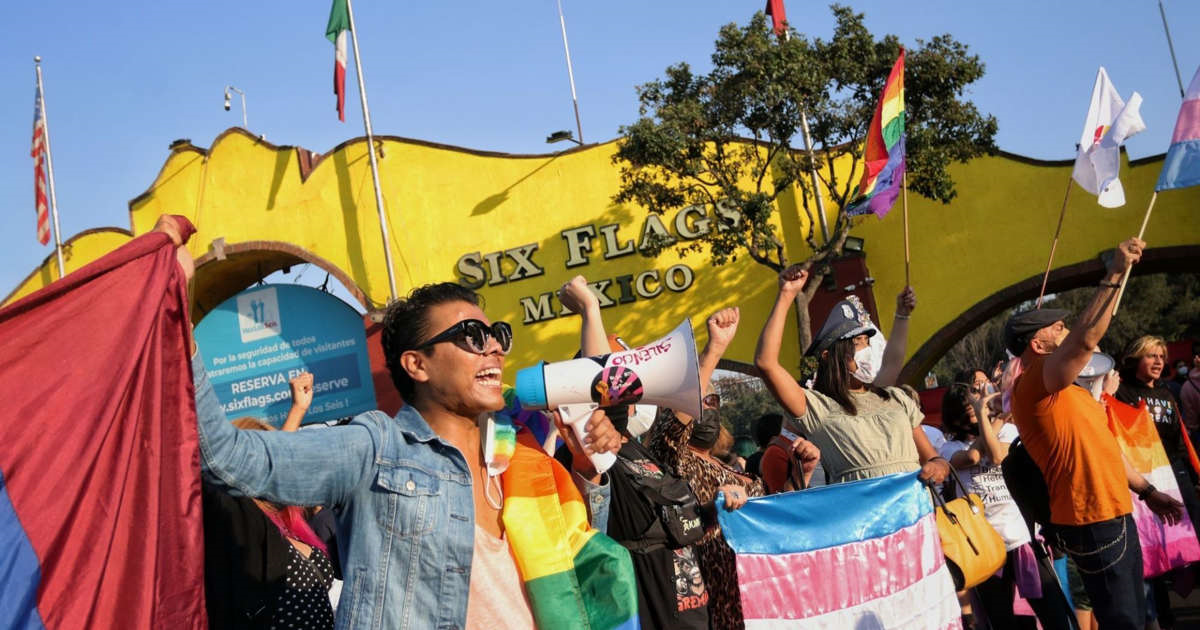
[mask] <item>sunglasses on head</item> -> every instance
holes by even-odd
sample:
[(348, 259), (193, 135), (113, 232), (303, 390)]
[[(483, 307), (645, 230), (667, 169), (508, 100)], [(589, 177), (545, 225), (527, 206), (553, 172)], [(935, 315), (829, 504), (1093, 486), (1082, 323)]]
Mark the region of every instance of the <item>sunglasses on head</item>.
[(466, 319), (459, 322), (425, 342), (414, 349), (424, 349), (441, 342), (462, 342), (467, 350), (477, 354), (486, 354), (489, 339), (495, 339), (500, 346), (502, 352), (507, 353), (511, 349), (513, 338), (511, 326), (505, 322), (495, 322), (490, 327), (482, 321), (475, 319)]

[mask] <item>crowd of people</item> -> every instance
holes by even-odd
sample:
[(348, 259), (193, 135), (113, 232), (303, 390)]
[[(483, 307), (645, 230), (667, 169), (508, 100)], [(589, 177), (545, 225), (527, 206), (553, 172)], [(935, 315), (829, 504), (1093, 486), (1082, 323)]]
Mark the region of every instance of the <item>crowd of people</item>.
[[(879, 333), (860, 303), (850, 299), (835, 306), (806, 351), (819, 365), (813, 378), (800, 383), (780, 360), (785, 321), (809, 274), (798, 266), (780, 273), (777, 299), (759, 335), (753, 363), (783, 411), (755, 420), (759, 451), (744, 461), (735, 456), (711, 375), (742, 324), (737, 305), (723, 306), (706, 319), (707, 343), (698, 354), (703, 412), (697, 417), (663, 407), (649, 425), (629, 421), (639, 410), (625, 405), (593, 411), (581, 439), (552, 411), (560, 439), (516, 447), (521, 457), (557, 471), (586, 507), (587, 526), (619, 544), (620, 552), (597, 559), (600, 582), (579, 586), (596, 593), (611, 587), (601, 577), (632, 571), (639, 626), (650, 629), (744, 628), (735, 556), (723, 539), (717, 511), (740, 509), (752, 497), (914, 472), (938, 493), (978, 495), (1008, 554), (998, 574), (961, 595), (964, 628), (1169, 628), (1168, 577), (1145, 581), (1132, 503), (1134, 496), (1166, 523), (1199, 516), (1188, 434), (1200, 431), (1200, 346), (1191, 361), (1167, 371), (1165, 342), (1149, 335), (1132, 343), (1100, 389), (1076, 385), (1108, 328), (1118, 282), (1145, 246), (1134, 238), (1119, 245), (1092, 302), (1077, 316), (1045, 307), (1018, 313), (1004, 327), (1008, 361), (1002, 370), (969, 369), (958, 374), (944, 395), (941, 428), (926, 424), (916, 392), (896, 384), (916, 295), (909, 287), (899, 296), (890, 340), (882, 351), (871, 339)], [(248, 418), (227, 419), (205, 372), (201, 348), (195, 348), (192, 362), (204, 483), (208, 611), (213, 628), (333, 628), (367, 628), (529, 628), (549, 625), (533, 583), (525, 579), (516, 533), (544, 524), (522, 521), (510, 507), (502, 464), (491, 453), (496, 411), (504, 408), (504, 361), (515, 340), (509, 324), (489, 320), (475, 291), (450, 282), (420, 287), (387, 308), (381, 343), (392, 381), (406, 403), (394, 417), (371, 411), (332, 428), (295, 431), (313, 394), (310, 374), (293, 381), (294, 409), (282, 431)], [(1151, 485), (1130, 466), (1109, 429), (1101, 389), (1123, 402), (1147, 405), (1183, 495), (1182, 503)], [(580, 357), (621, 350), (618, 338), (605, 329), (599, 303), (581, 276), (558, 291), (564, 306), (580, 315)], [(1011, 462), (1032, 461), (1046, 488), (1042, 498), (1012, 483)], [(617, 463), (601, 473), (591, 461), (596, 453), (615, 453)], [(327, 596), (336, 577), (341, 594)]]

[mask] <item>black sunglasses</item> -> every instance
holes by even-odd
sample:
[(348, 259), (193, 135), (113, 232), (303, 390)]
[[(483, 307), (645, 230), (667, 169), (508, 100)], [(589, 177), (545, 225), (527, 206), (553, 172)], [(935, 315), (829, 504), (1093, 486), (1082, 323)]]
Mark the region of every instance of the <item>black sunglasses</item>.
[(461, 341), (465, 343), (466, 349), (477, 354), (485, 354), (487, 350), (488, 340), (495, 339), (501, 347), (502, 352), (507, 353), (511, 350), (513, 338), (511, 326), (505, 322), (495, 322), (490, 327), (482, 321), (475, 319), (466, 319), (459, 322), (425, 342), (414, 349), (424, 349), (441, 342), (450, 341)]

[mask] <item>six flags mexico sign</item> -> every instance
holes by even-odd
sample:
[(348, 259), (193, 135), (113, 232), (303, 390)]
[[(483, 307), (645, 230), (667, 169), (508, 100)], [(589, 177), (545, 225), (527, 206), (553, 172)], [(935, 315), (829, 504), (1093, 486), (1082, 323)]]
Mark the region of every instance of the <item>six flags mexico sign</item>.
[[(730, 204), (722, 200), (713, 206), (711, 216), (704, 206), (689, 206), (677, 211), (670, 223), (670, 230), (659, 214), (649, 213), (643, 222), (636, 245), (632, 239), (621, 240), (619, 223), (601, 225), (587, 224), (562, 230), (559, 235), (564, 239), (567, 251), (564, 269), (589, 265), (598, 241), (603, 260), (607, 261), (644, 251), (653, 244), (696, 240), (709, 233), (715, 221), (716, 229), (737, 229), (742, 215)], [(473, 289), (515, 282), (544, 275), (546, 270), (533, 259), (539, 248), (536, 242), (487, 253), (473, 252), (462, 255), (456, 262), (459, 283)], [(677, 293), (685, 291), (694, 283), (694, 271), (686, 264), (676, 264), (661, 272), (655, 269), (589, 282), (603, 308), (659, 297), (665, 289)], [(572, 314), (558, 303), (554, 291), (519, 298), (525, 325)], [(507, 257), (514, 267), (511, 273), (503, 273), (502, 262)]]

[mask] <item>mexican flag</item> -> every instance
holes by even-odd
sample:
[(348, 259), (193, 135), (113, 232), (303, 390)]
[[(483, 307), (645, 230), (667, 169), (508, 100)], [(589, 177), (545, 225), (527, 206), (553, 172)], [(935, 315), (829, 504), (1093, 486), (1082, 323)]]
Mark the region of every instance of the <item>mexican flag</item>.
[(334, 90), (337, 100), (336, 104), (339, 120), (344, 122), (345, 81), (347, 58), (347, 32), (350, 28), (350, 21), (347, 0), (333, 0), (331, 11), (326, 31), (326, 36), (335, 46)]

